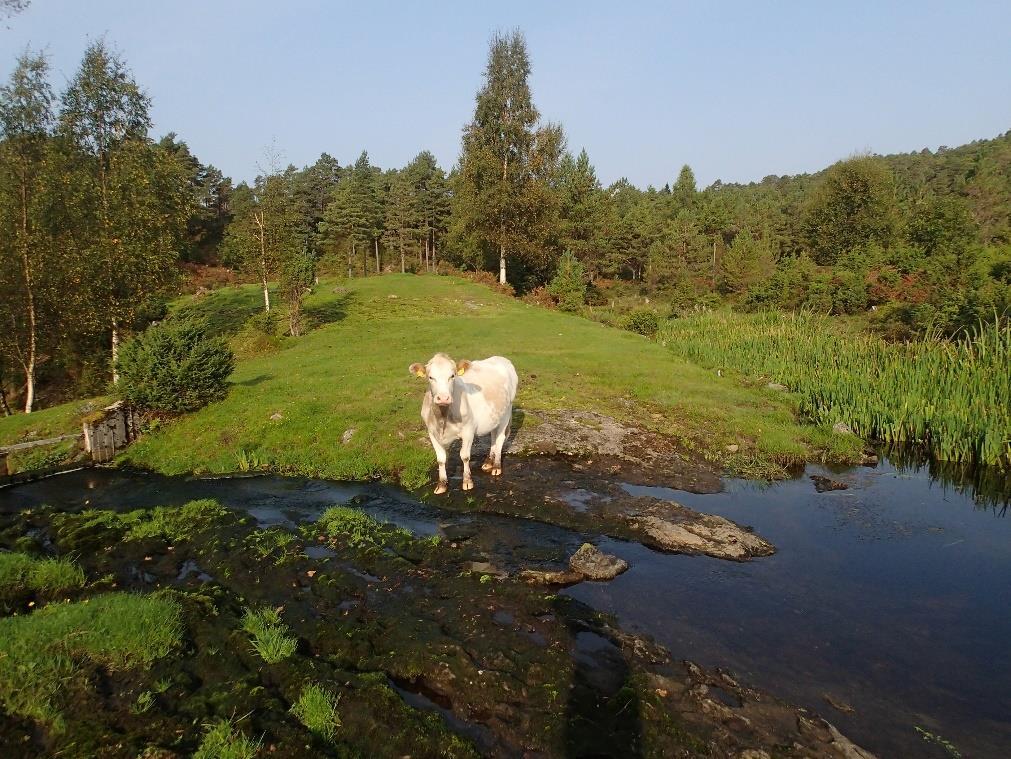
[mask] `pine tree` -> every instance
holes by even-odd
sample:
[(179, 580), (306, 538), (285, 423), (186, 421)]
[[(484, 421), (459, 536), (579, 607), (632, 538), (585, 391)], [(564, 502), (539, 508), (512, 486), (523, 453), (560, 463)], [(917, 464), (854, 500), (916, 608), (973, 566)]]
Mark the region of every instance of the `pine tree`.
[(600, 271), (603, 245), (602, 237), (604, 230), (603, 218), (605, 211), (605, 197), (585, 149), (574, 159), (568, 152), (562, 158), (558, 173), (558, 190), (560, 194), (561, 239), (562, 245), (595, 274)]
[[(367, 154), (364, 150), (354, 165), (340, 181), (323, 216), (320, 226), (320, 234), (327, 243), (335, 245), (343, 240), (348, 247), (348, 277), (353, 276), (353, 262), (356, 258), (358, 250), (362, 250), (367, 261), (369, 244), (381, 235), (383, 224), (382, 207), (379, 200), (376, 180)], [(363, 266), (363, 274), (367, 274), (367, 262)]]
[(736, 236), (721, 261), (720, 286), (724, 292), (737, 294), (746, 291), (750, 287), (772, 276), (776, 267), (776, 259), (766, 241), (754, 238), (750, 230), (744, 229)]
[(675, 212), (682, 210), (690, 210), (694, 208), (698, 193), (695, 176), (690, 166), (686, 164), (682, 166), (675, 184), (671, 191), (672, 198), (675, 204)]
[(385, 209), (383, 240), (385, 248), (399, 252), (401, 272), (406, 272), (406, 252), (422, 234), (418, 205), (414, 196), (414, 188), (406, 170), (399, 172), (392, 178), (388, 200)]

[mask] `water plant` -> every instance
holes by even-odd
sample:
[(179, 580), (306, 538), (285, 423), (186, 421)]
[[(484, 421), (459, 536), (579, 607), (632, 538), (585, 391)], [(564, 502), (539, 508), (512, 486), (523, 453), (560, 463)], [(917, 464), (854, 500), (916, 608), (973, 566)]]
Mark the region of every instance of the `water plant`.
[(982, 324), (975, 331), (951, 342), (931, 335), (914, 342), (892, 344), (868, 334), (842, 334), (824, 317), (807, 313), (785, 314), (774, 312), (745, 315), (717, 311), (668, 321), (657, 338), (677, 355), (707, 367), (737, 371), (749, 377), (780, 382), (799, 396), (801, 412), (816, 422), (829, 425), (844, 422), (859, 436), (891, 443), (925, 445), (937, 459), (1006, 467), (1011, 466), (1011, 325), (998, 323)]
[(29, 614), (0, 619), (0, 703), (8, 713), (48, 724), (58, 731), (63, 725), (58, 702), (61, 689), (81, 671), (81, 661), (89, 661), (113, 670), (148, 666), (157, 659), (165, 656), (179, 643), (182, 632), (181, 609), (175, 601), (161, 594), (141, 595), (126, 593), (109, 593), (74, 603), (51, 605)]
[(298, 699), (291, 708), (291, 713), (311, 731), (328, 742), (332, 742), (336, 736), (337, 730), (341, 725), (341, 721), (337, 709), (339, 698), (334, 692), (316, 683), (309, 683), (304, 686)]
[(294, 654), (298, 644), (297, 638), (289, 635), (290, 628), (282, 622), (279, 611), (269, 607), (261, 607), (257, 609), (246, 608), (242, 621), (243, 629), (252, 636), (252, 648), (267, 664), (276, 664)]
[(260, 749), (261, 741), (248, 738), (236, 729), (234, 721), (228, 720), (219, 720), (205, 724), (205, 734), (197, 750), (193, 755), (193, 759), (252, 759)]
[(327, 509), (320, 518), (318, 524), (326, 535), (343, 540), (350, 546), (358, 548), (383, 545), (385, 540), (392, 537), (411, 538), (410, 532), (399, 528), (395, 528), (380, 522), (369, 515), (355, 508), (346, 506), (334, 506)]
[(199, 499), (177, 506), (156, 507), (151, 509), (139, 509), (122, 513), (104, 509), (89, 509), (76, 514), (55, 514), (51, 522), (62, 539), (75, 542), (84, 537), (110, 530), (121, 532), (121, 539), (128, 541), (162, 538), (173, 543), (185, 541), (229, 518), (233, 513), (213, 499)]

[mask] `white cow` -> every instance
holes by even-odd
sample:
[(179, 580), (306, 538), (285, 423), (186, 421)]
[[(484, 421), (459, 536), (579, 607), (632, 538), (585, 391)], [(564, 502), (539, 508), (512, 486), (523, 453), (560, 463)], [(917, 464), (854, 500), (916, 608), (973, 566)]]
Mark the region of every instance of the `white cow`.
[(496, 477), (501, 474), (501, 453), (508, 432), (518, 383), (517, 371), (508, 359), (497, 355), (480, 361), (455, 361), (445, 354), (438, 353), (426, 364), (414, 363), (408, 368), (412, 374), (428, 380), (429, 386), (422, 403), (421, 414), (437, 457), (439, 468), (439, 482), (435, 490), (436, 495), (444, 493), (449, 489), (446, 469), (447, 449), (457, 439), (461, 440), (461, 458), (463, 465), (463, 491), (474, 488), (470, 466), (471, 446), (476, 435), (492, 434), (492, 447), (481, 469)]

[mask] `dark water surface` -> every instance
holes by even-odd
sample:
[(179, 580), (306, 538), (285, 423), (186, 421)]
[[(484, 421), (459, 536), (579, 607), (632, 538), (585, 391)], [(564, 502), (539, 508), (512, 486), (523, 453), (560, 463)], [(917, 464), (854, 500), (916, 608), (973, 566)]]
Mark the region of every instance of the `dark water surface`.
[[(811, 466), (801, 479), (765, 486), (728, 480), (725, 492), (710, 495), (628, 486), (629, 493), (672, 500), (749, 525), (779, 548), (777, 555), (741, 564), (709, 558), (661, 554), (631, 543), (601, 538), (600, 548), (629, 560), (632, 569), (609, 583), (582, 583), (564, 592), (618, 618), (624, 628), (652, 636), (678, 657), (729, 669), (743, 682), (820, 712), (852, 739), (883, 757), (945, 756), (939, 746), (926, 743), (915, 726), (952, 742), (965, 757), (1011, 757), (1011, 517), (999, 508), (977, 506), (968, 494), (933, 484), (926, 473), (903, 474), (886, 464), (837, 473)], [(492, 565), (506, 569), (560, 565), (586, 537), (552, 525), (492, 515), (444, 513), (388, 486), (267, 477), (210, 480), (165, 477), (114, 470), (86, 470), (0, 491), (0, 510), (32, 506), (134, 508), (177, 504), (206, 496), (251, 514), (263, 525), (291, 526), (316, 519), (330, 504), (352, 501), (374, 516), (424, 535), (440, 533), (453, 540), (472, 540), (485, 550)], [(850, 489), (817, 494), (809, 474), (823, 474), (848, 484)], [(572, 493), (573, 502), (583, 507), (582, 493)]]

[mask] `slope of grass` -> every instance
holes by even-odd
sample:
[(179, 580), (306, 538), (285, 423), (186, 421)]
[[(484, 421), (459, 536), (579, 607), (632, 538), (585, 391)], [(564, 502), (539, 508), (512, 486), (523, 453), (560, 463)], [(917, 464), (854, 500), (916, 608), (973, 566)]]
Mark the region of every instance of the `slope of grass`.
[[(398, 275), (353, 280), (341, 286), (324, 280), (307, 302), (307, 311), (330, 315), (329, 322), (299, 339), (286, 339), (279, 350), (239, 361), (228, 397), (143, 437), (122, 457), (126, 462), (168, 473), (236, 471), (240, 458), (251, 456), (277, 472), (334, 478), (398, 477), (409, 487), (427, 482), (433, 459), (418, 413), (424, 386), (407, 372), (408, 365), (444, 350), (456, 359), (506, 355), (514, 361), (520, 376), (519, 408), (592, 409), (678, 437), (685, 446), (722, 463), (734, 463), (723, 450), (729, 443), (740, 446), (739, 458), (754, 458), (762, 464), (788, 463), (822, 455), (842, 461), (855, 455), (860, 441), (832, 435), (827, 428), (797, 423), (795, 400), (768, 391), (751, 388), (680, 359), (648, 339), (576, 317), (534, 307), (457, 278)], [(247, 286), (248, 299), (232, 288), (200, 298), (201, 311), (236, 308), (246, 315), (256, 286)], [(224, 314), (218, 323), (238, 323)]]
[(4, 446), (27, 441), (49, 438), (65, 434), (80, 432), (83, 418), (94, 411), (112, 403), (113, 398), (104, 396), (84, 401), (76, 401), (36, 411), (29, 414), (17, 413), (9, 417), (0, 417), (0, 446)]
[(71, 560), (65, 558), (41, 559), (19, 553), (0, 552), (0, 599), (12, 598), (24, 592), (32, 592), (50, 596), (83, 587), (85, 583), (85, 576), (83, 570)]

